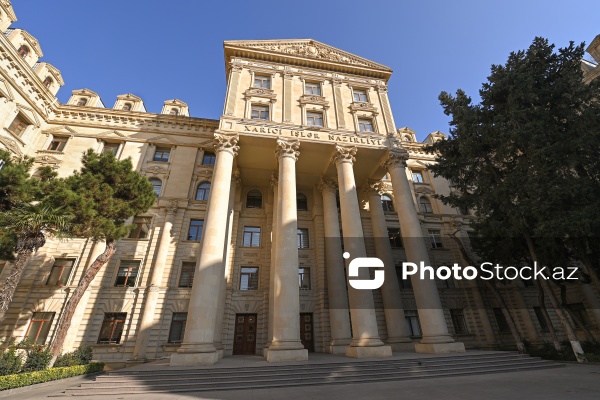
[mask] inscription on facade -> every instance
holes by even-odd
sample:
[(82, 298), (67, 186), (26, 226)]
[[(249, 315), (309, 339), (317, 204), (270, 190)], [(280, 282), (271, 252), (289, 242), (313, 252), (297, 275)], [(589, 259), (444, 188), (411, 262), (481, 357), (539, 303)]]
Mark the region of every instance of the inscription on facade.
[(383, 146), (385, 138), (375, 137), (370, 137), (347, 135), (333, 134), (321, 132), (314, 132), (306, 130), (299, 130), (261, 126), (247, 125), (239, 125), (243, 127), (242, 132), (253, 133), (281, 136), (309, 139), (316, 140), (339, 143), (344, 143), (361, 144), (379, 146)]

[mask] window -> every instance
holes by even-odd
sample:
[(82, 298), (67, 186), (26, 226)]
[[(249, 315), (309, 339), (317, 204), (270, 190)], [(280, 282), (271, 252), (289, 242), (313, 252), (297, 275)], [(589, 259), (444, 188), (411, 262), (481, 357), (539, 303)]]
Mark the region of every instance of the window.
[(402, 248), (403, 244), (401, 235), (400, 230), (399, 228), (388, 228), (387, 231), (388, 231), (389, 241), (392, 249), (397, 248)]
[(104, 142), (104, 143), (102, 151), (103, 156), (105, 154), (111, 153), (116, 156), (120, 145), (119, 143), (111, 142)]
[(200, 241), (202, 234), (204, 222), (204, 220), (195, 219), (191, 219), (189, 228), (188, 232), (188, 236), (187, 240), (196, 241)]
[(156, 178), (152, 178), (148, 181), (152, 184), (155, 196), (156, 197), (158, 198), (160, 195), (161, 194), (162, 182), (160, 179)]
[(382, 206), (384, 211), (389, 212), (393, 212), (394, 210), (393, 202), (391, 198), (388, 195), (384, 194), (382, 195), (381, 196), (381, 200)]
[(251, 119), (268, 120), (269, 118), (269, 107), (267, 106), (252, 105), (251, 108)]
[(260, 235), (261, 227), (244, 226), (243, 241), (243, 247), (260, 247)]
[(129, 234), (128, 238), (133, 239), (143, 239), (147, 238), (150, 228), (151, 221), (151, 217), (134, 217), (133, 223), (133, 227)]
[(46, 77), (43, 82), (43, 84), (46, 88), (50, 88), (53, 82), (53, 79), (50, 77)]
[(30, 52), (30, 50), (27, 46), (23, 45), (19, 47), (18, 51), (19, 55), (23, 58), (26, 58)]
[(549, 328), (545, 318), (542, 310), (541, 307), (533, 307), (533, 309), (539, 324), (542, 332), (548, 332)]
[(154, 154), (153, 161), (162, 162), (167, 162), (169, 161), (170, 153), (171, 149), (167, 147), (157, 147)]
[(422, 336), (421, 331), (419, 318), (418, 313), (416, 310), (405, 310), (404, 312), (406, 321), (410, 331), (410, 336)]
[(310, 290), (311, 286), (310, 281), (310, 268), (301, 267), (300, 269), (299, 267), (299, 289), (302, 290)]
[(428, 234), (430, 239), (431, 246), (433, 249), (442, 248), (443, 246), (442, 244), (440, 230), (428, 230)]
[(271, 80), (269, 76), (261, 75), (256, 75), (255, 74), (254, 79), (253, 87), (257, 88), (270, 89), (271, 87), (270, 82), (271, 84)]
[(87, 103), (87, 99), (85, 98), (80, 98), (77, 103), (76, 105), (79, 106), (85, 106)]
[(44, 344), (47, 338), (55, 313), (53, 312), (35, 312), (32, 316), (30, 323), (25, 336), (28, 339), (37, 344)]
[(195, 199), (196, 200), (203, 201), (207, 201), (209, 198), (210, 188), (211, 184), (208, 182), (203, 182), (198, 185), (196, 194)]
[(51, 272), (47, 281), (45, 285), (56, 285), (61, 286), (66, 285), (72, 269), (74, 263), (74, 259), (56, 259), (53, 265)]
[(308, 126), (314, 126), (323, 127), (323, 114), (319, 112), (307, 112), (306, 117)]
[(216, 161), (216, 156), (214, 153), (210, 152), (204, 152), (202, 163), (202, 165), (214, 165)]
[(190, 288), (192, 287), (194, 275), (196, 264), (195, 262), (183, 262), (180, 276), (178, 286), (181, 287), (186, 287)]
[(24, 117), (22, 113), (19, 113), (8, 127), (8, 130), (16, 136), (20, 137), (24, 132), (30, 124), (28, 120)]
[(405, 279), (402, 278), (402, 270), (401, 266), (396, 266), (396, 273), (398, 282), (400, 289), (408, 289), (413, 290), (412, 283), (410, 276)]
[(125, 103), (122, 108), (122, 110), (127, 111), (131, 111), (132, 107), (132, 104), (130, 103)]
[(308, 95), (321, 96), (321, 86), (319, 83), (311, 82), (306, 82), (305, 85), (305, 94)]
[(259, 280), (258, 271), (258, 267), (242, 267), (240, 275), (240, 290), (258, 290), (258, 278)]
[(412, 174), (413, 178), (413, 182), (418, 183), (422, 183), (424, 182), (423, 175), (421, 171), (414, 171), (413, 169)]
[(582, 323), (584, 327), (585, 326), (591, 326), (590, 321), (586, 310), (583, 303), (575, 303), (571, 304), (568, 304), (567, 307), (569, 310), (573, 320), (575, 328), (582, 328)]
[(306, 195), (302, 193), (298, 193), (297, 196), (297, 210), (300, 211), (306, 211), (308, 210), (308, 206), (307, 203), (308, 203)]
[(250, 190), (247, 194), (246, 204), (246, 208), (262, 208), (262, 195), (260, 191), (256, 190)]
[(501, 309), (499, 308), (493, 308), (493, 311), (499, 330), (500, 333), (505, 333), (510, 332), (510, 329), (507, 321)]
[(368, 102), (366, 90), (358, 89), (353, 89), (353, 98), (355, 102)]
[(450, 312), (453, 325), (455, 334), (467, 334), (468, 331), (463, 311), (462, 309), (450, 309)]
[(137, 276), (140, 264), (140, 261), (121, 261), (118, 271), (117, 278), (114, 286), (131, 287), (135, 286)]
[(297, 231), (297, 244), (299, 249), (309, 248), (309, 233), (307, 228), (298, 228)]
[(124, 326), (127, 315), (126, 313), (105, 313), (105, 316), (101, 328), (98, 340), (98, 344), (111, 344), (109, 343), (119, 344), (121, 339), (122, 333), (124, 329)]
[(177, 116), (179, 114), (179, 110), (175, 108), (172, 108), (169, 113), (169, 115)]
[(186, 323), (187, 317), (187, 312), (174, 312), (172, 318), (168, 340), (169, 343), (180, 343), (183, 341)]
[(428, 198), (424, 196), (421, 196), (419, 200), (419, 207), (421, 212), (426, 213), (433, 213), (432, 205), (431, 204)]
[(368, 119), (358, 119), (359, 131), (362, 132), (372, 132), (374, 131), (373, 128), (372, 120)]
[(62, 152), (63, 150), (66, 145), (68, 139), (63, 137), (54, 137), (52, 141), (50, 143), (47, 149), (47, 150), (52, 151)]

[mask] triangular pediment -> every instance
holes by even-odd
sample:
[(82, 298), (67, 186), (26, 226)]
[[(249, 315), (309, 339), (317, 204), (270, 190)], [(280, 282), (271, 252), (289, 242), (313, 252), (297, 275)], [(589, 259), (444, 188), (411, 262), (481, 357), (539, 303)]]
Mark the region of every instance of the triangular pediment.
[(99, 137), (107, 138), (114, 137), (124, 138), (127, 136), (122, 133), (116, 130), (112, 130), (108, 131), (104, 131), (98, 134)]
[(49, 129), (44, 130), (43, 132), (47, 134), (53, 134), (60, 133), (73, 135), (71, 134), (77, 134), (78, 132), (68, 126), (62, 125), (61, 126), (57, 126)]
[(172, 138), (168, 136), (164, 135), (158, 135), (147, 139), (148, 142), (159, 143), (178, 144), (179, 142)]

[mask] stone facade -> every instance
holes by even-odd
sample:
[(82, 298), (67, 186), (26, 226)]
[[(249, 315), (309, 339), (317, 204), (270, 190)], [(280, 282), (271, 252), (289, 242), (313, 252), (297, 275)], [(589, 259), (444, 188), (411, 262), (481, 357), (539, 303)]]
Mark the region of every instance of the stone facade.
[[(142, 99), (132, 94), (119, 95), (112, 109), (106, 108), (98, 95), (89, 89), (75, 90), (67, 104), (60, 104), (55, 96), (63, 81), (58, 69), (39, 61), (42, 54), (38, 41), (26, 32), (9, 26), (17, 19), (8, 1), (0, 1), (0, 84), (0, 149), (35, 158), (35, 168), (50, 165), (63, 177), (79, 167), (84, 150), (113, 151), (119, 159), (127, 158), (156, 185), (157, 202), (148, 212), (132, 221), (137, 224), (130, 237), (119, 241), (116, 253), (95, 279), (78, 308), (64, 351), (82, 344), (93, 344), (95, 357), (115, 366), (170, 356), (172, 365), (210, 364), (235, 353), (264, 355), (269, 361), (306, 360), (309, 351), (338, 353), (353, 357), (389, 356), (393, 349), (435, 353), (462, 351), (466, 348), (499, 348), (512, 345), (490, 295), (470, 281), (398, 281), (394, 266), (408, 259), (446, 266), (461, 258), (457, 248), (445, 235), (461, 228), (460, 236), (467, 245), (471, 217), (441, 203), (433, 195), (450, 191), (448, 182), (432, 175), (427, 168), (434, 160), (423, 147), (446, 136), (434, 131), (420, 144), (410, 128), (396, 129), (387, 94), (391, 68), (312, 40), (227, 41), (224, 45), (228, 83), (223, 114), (219, 119), (192, 118), (185, 102), (175, 99), (165, 101), (161, 114), (146, 113)], [(86, 268), (104, 248), (84, 238), (50, 242), (36, 253), (28, 265), (0, 331), (0, 337), (22, 339), (36, 329), (39, 341), (50, 341), (60, 312)], [(501, 288), (515, 313), (517, 324), (527, 339), (536, 343), (549, 339), (536, 315), (537, 291), (517, 280)], [(344, 250), (353, 257), (377, 257), (385, 261), (386, 283), (382, 289), (361, 292), (346, 286)], [(598, 296), (591, 287), (569, 287), (569, 302), (580, 304), (592, 328), (600, 324)], [(4, 262), (0, 278), (3, 282), (9, 269)]]

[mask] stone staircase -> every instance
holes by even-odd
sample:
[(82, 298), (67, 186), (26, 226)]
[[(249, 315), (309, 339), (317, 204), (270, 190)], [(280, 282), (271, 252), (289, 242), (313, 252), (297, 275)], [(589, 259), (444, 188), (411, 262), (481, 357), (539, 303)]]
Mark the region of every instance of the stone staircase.
[(481, 354), (469, 354), (414, 358), (396, 358), (360, 361), (314, 363), (235, 367), (192, 368), (170, 367), (164, 364), (154, 369), (127, 369), (112, 371), (97, 377), (95, 381), (84, 383), (79, 387), (69, 388), (56, 397), (102, 395), (106, 396), (128, 394), (190, 392), (206, 391), (258, 389), (309, 385), (342, 384), (405, 380), (522, 371), (561, 367), (562, 364), (512, 352), (488, 352)]

